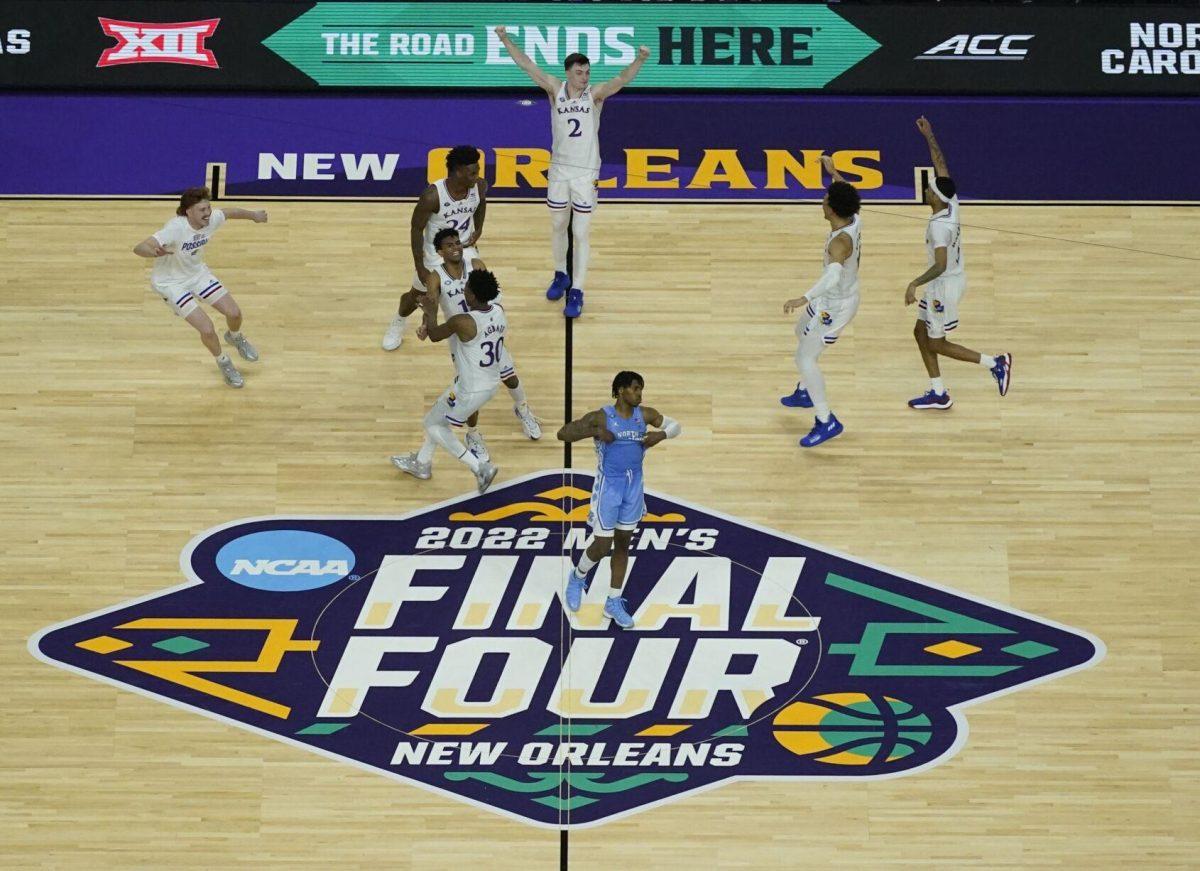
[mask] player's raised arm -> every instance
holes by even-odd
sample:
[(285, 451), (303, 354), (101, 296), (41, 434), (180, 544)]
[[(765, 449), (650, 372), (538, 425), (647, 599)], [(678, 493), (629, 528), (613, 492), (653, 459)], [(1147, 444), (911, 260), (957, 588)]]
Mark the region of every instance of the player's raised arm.
[(822, 154), (820, 160), (825, 171), (834, 181), (841, 182), (846, 182), (845, 178), (841, 176), (835, 167), (831, 156)]
[(613, 440), (613, 434), (608, 429), (605, 423), (605, 417), (602, 411), (596, 410), (586, 414), (579, 419), (564, 425), (557, 431), (557, 439), (566, 442), (573, 442), (588, 438), (596, 438), (609, 443)]
[(256, 223), (265, 223), (268, 219), (268, 214), (266, 210), (249, 210), (237, 208), (223, 208), (222, 210), (226, 219), (233, 220), (244, 219), (253, 221)]
[(946, 176), (950, 175), (944, 155), (933, 132), (931, 124), (922, 116), (917, 119), (916, 126), (925, 138), (930, 151), (931, 160), (938, 176)]
[(632, 82), (650, 55), (650, 49), (644, 45), (639, 47), (637, 57), (620, 73), (613, 78), (592, 88), (593, 99), (599, 102), (613, 95)]
[(561, 84), (560, 80), (544, 71), (539, 67), (516, 45), (508, 34), (505, 26), (496, 26), (494, 31), (512, 59), (536, 84), (552, 97), (556, 94)]
[(439, 308), (436, 300), (426, 293), (420, 301), (423, 312), (423, 327), (429, 339), (434, 342), (439, 342), (456, 335), (461, 341), (469, 341), (475, 338), (477, 333), (477, 327), (474, 319), (467, 314), (461, 314), (455, 315), (442, 324), (438, 322)]

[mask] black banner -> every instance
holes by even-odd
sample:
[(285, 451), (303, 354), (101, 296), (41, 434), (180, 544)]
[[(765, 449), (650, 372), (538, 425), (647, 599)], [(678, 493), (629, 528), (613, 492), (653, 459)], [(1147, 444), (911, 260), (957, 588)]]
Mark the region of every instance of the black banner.
[[(633, 87), (657, 90), (803, 91), (851, 94), (1092, 95), (1200, 95), (1200, 9), (1193, 6), (981, 6), (713, 4), (661, 3), (609, 4), (509, 3), (505, 7), (544, 52), (539, 61), (552, 69), (552, 44), (560, 56), (573, 38), (586, 41), (589, 29), (603, 35), (605, 53), (623, 37), (652, 45), (652, 55)], [(513, 67), (498, 67), (481, 15), (497, 16), (488, 6), (463, 3), (193, 2), (138, 0), (53, 0), (0, 3), (0, 89), (296, 90), (389, 88), (462, 89), (526, 87)], [(590, 15), (597, 27), (579, 26), (580, 15)], [(442, 45), (453, 60), (437, 57)]]

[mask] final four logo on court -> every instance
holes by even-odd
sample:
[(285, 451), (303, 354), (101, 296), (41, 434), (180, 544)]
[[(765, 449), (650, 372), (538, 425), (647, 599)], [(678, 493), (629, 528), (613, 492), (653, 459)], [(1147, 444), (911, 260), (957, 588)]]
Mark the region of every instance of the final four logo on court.
[(591, 476), (556, 470), (401, 517), (274, 517), (233, 522), (196, 537), (181, 555), (184, 585), (50, 628), (30, 640), (31, 651), (44, 661), (535, 824), (555, 827), (592, 825), (735, 780), (888, 777), (911, 773), (950, 758), (966, 741), (965, 705), (1089, 665), (1104, 655), (1100, 641), (1082, 632), (828, 552), (793, 537), (653, 493), (632, 546), (627, 591), (637, 628), (621, 633), (602, 614), (605, 583), (595, 583), (568, 630), (560, 601), (570, 557), (583, 543)]

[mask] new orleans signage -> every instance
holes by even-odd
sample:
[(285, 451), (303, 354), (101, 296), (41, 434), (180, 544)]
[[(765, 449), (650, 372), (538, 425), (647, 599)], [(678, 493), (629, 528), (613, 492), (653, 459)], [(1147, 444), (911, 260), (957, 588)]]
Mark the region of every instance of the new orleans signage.
[(591, 476), (559, 470), (521, 478), (482, 496), (471, 495), (400, 517), (270, 517), (233, 522), (198, 535), (181, 554), (184, 584), (49, 628), (29, 641), (33, 654), (54, 665), (529, 823), (549, 827), (588, 827), (733, 781), (880, 778), (912, 774), (940, 763), (959, 751), (966, 740), (965, 706), (1088, 666), (1103, 657), (1102, 643), (1083, 632), (827, 551), (799, 539), (663, 495), (647, 494), (648, 514), (634, 538), (627, 589), (636, 628), (620, 632), (602, 614), (605, 583), (595, 583), (574, 616), (560, 604), (569, 558), (584, 542)]

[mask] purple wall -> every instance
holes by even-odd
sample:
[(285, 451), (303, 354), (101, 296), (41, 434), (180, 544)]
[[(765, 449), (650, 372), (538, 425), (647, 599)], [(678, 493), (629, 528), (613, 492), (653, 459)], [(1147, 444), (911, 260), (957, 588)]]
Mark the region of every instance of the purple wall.
[[(768, 189), (766, 151), (859, 152), (839, 156), (867, 168), (865, 199), (910, 201), (914, 197), (913, 167), (930, 163), (913, 121), (921, 113), (932, 120), (964, 199), (1016, 201), (1200, 201), (1200, 175), (1188, 160), (1200, 136), (1200, 99), (1088, 99), (878, 98), (621, 94), (605, 107), (601, 135), (605, 177), (616, 178), (617, 186), (600, 194), (607, 198), (731, 200), (816, 199), (822, 191), (788, 176), (786, 189)], [(0, 160), (0, 195), (164, 195), (203, 181), (206, 163), (226, 163), (226, 196), (265, 196), (394, 198), (415, 196), (426, 182), (429, 150), (468, 141), (485, 149), (488, 179), (495, 180), (495, 148), (549, 148), (548, 112), (542, 96), (270, 95), (242, 96), (47, 94), (0, 94), (3, 127)], [(637, 164), (628, 165), (625, 149), (678, 149), (679, 155), (656, 180), (678, 179), (677, 188), (639, 188)], [(367, 153), (394, 163), (378, 178), (348, 179), (342, 155), (356, 162)], [(260, 154), (271, 154), (281, 161), (295, 153), (297, 179), (260, 178)], [(750, 186), (741, 189), (718, 179), (706, 187), (691, 186), (709, 148), (708, 168), (737, 178), (741, 167)], [(540, 199), (545, 193), (518, 177), (516, 185), (495, 187), (494, 198)], [(333, 154), (332, 160), (309, 157), (311, 167), (335, 177), (303, 179), (304, 154)]]

